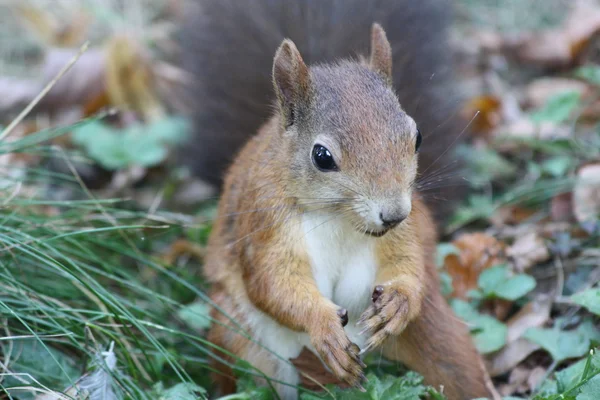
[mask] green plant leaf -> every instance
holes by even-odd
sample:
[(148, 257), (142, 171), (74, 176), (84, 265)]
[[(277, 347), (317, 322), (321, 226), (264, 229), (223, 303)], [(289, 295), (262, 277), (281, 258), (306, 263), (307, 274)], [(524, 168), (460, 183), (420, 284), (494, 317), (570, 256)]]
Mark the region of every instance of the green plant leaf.
[(452, 278), (449, 273), (445, 272), (446, 271), (441, 271), (439, 274), (441, 291), (443, 296), (446, 297), (451, 295), (454, 289), (452, 285)]
[(196, 301), (180, 309), (177, 314), (182, 320), (192, 328), (200, 330), (209, 328), (211, 324), (210, 313), (210, 308), (205, 302), (201, 301)]
[(585, 384), (580, 388), (580, 394), (577, 395), (576, 400), (596, 400), (600, 399), (600, 376), (596, 376), (596, 377), (592, 379)]
[(111, 170), (121, 169), (133, 165), (138, 165), (146, 167), (151, 167), (159, 164), (164, 161), (168, 153), (167, 149), (168, 145), (172, 145), (182, 140), (188, 128), (186, 120), (174, 117), (161, 120), (149, 125), (133, 125), (123, 130), (114, 128), (97, 121), (73, 129), (73, 142), (84, 148), (87, 154), (105, 168)]
[(563, 392), (574, 388), (584, 377), (583, 375), (588, 367), (587, 376), (591, 376), (600, 372), (600, 356), (596, 350), (593, 355), (589, 355), (585, 358), (556, 373), (556, 380), (558, 389)]
[(517, 170), (516, 166), (496, 151), (491, 148), (478, 148), (463, 145), (457, 148), (457, 155), (468, 162), (468, 177), (469, 184), (473, 187), (481, 187), (487, 185), (493, 180), (508, 179), (512, 177), (516, 174)]
[(454, 254), (458, 255), (460, 252), (458, 248), (451, 243), (441, 243), (437, 245), (436, 252), (436, 265), (438, 268), (443, 266), (445, 258), (450, 254)]
[(574, 75), (579, 78), (583, 79), (594, 85), (600, 85), (600, 67), (591, 65), (589, 66), (583, 66), (577, 69)]
[(158, 400), (197, 400), (201, 398), (206, 398), (207, 393), (205, 389), (199, 386), (192, 383), (184, 382), (167, 389), (164, 389), (162, 384), (158, 384), (154, 386), (154, 392), (157, 397), (158, 395)]
[(600, 315), (600, 288), (594, 288), (573, 295), (571, 298), (574, 302), (584, 307), (596, 315)]
[(478, 280), (478, 284), (480, 288), (484, 298), (495, 298), (497, 297), (509, 300), (514, 301), (525, 295), (535, 288), (536, 282), (534, 278), (525, 274), (521, 274), (510, 276), (510, 271), (506, 265), (499, 265), (487, 269), (482, 272)]
[(548, 122), (559, 123), (567, 121), (572, 113), (580, 104), (581, 96), (579, 92), (573, 91), (569, 91), (555, 95), (550, 98), (542, 108), (531, 115), (532, 120), (535, 122)]
[(485, 269), (480, 275), (478, 279), (478, 287), (482, 290), (484, 294), (492, 294), (499, 282), (504, 282), (508, 274), (508, 269), (506, 265), (502, 264)]
[(448, 229), (450, 230), (454, 230), (480, 219), (484, 220), (490, 217), (496, 209), (496, 206), (489, 196), (473, 195), (468, 198), (468, 204), (459, 208), (452, 217), (452, 221)]
[[(328, 387), (334, 398), (342, 400), (415, 400), (424, 399), (428, 394), (432, 399), (439, 400), (443, 400), (445, 397), (433, 389), (424, 385), (422, 377), (416, 373), (411, 371), (400, 377), (386, 375), (380, 378), (373, 374), (368, 374), (366, 383), (364, 387), (366, 391), (362, 392), (358, 389), (342, 389), (335, 387)], [(300, 400), (320, 400), (326, 398), (333, 398), (328, 394), (315, 394), (303, 393)]]
[(536, 282), (534, 278), (525, 274), (518, 274), (501, 283), (496, 287), (495, 292), (498, 297), (509, 300), (514, 301), (524, 296), (536, 287)]
[(570, 331), (562, 331), (556, 328), (547, 329), (539, 328), (529, 328), (524, 335), (526, 339), (538, 344), (552, 355), (553, 359), (557, 361), (562, 361), (568, 359), (581, 357), (587, 353), (591, 344), (591, 340), (600, 340), (600, 333), (590, 321), (584, 321), (577, 329)]
[(571, 167), (573, 162), (572, 158), (564, 156), (556, 156), (558, 157), (551, 158), (545, 161), (541, 164), (542, 171), (546, 173), (552, 177), (561, 177), (565, 176), (567, 172)]
[(170, 145), (174, 145), (180, 143), (186, 136), (189, 129), (189, 121), (183, 118), (177, 117), (169, 117), (157, 121), (148, 126), (146, 135), (154, 140)]
[(476, 346), (479, 351), (484, 354), (490, 353), (500, 349), (506, 344), (507, 329), (506, 325), (489, 315), (480, 314), (471, 304), (462, 300), (454, 299), (451, 305), (456, 314), (470, 325), (471, 329), (471, 333)]
[[(14, 348), (11, 350), (14, 357), (10, 365), (10, 370), (12, 374), (28, 374), (44, 385), (61, 390), (69, 386), (79, 378), (80, 374), (78, 367), (77, 360), (72, 359), (67, 355), (53, 348), (48, 345), (44, 346), (41, 342), (35, 339), (22, 339), (14, 342)], [(12, 392), (9, 387), (17, 386), (22, 387), (23, 383), (9, 374), (4, 377), (2, 384), (11, 394), (18, 396), (19, 399), (34, 399), (33, 395), (30, 396), (22, 391)], [(30, 378), (26, 378), (26, 381), (31, 382)]]

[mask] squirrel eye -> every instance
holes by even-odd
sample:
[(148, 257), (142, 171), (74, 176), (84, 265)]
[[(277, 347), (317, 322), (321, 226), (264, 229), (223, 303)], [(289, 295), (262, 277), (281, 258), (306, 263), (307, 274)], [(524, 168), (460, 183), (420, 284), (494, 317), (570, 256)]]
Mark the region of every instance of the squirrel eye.
[(337, 171), (338, 168), (334, 160), (332, 155), (328, 149), (321, 145), (317, 144), (313, 147), (312, 154), (312, 158), (315, 165), (319, 170), (324, 172)]
[(420, 132), (421, 131), (417, 129), (416, 141), (415, 148), (415, 152), (418, 152), (422, 142), (422, 136)]

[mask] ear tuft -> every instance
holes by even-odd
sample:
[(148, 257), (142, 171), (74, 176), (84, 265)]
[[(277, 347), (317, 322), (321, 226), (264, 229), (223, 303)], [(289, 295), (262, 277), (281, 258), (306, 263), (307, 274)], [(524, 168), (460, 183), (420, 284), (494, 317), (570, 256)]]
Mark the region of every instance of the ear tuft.
[(273, 67), (273, 81), (278, 101), (287, 126), (293, 125), (296, 107), (306, 103), (308, 101), (310, 82), (309, 71), (294, 43), (290, 39), (285, 39), (280, 46), (275, 55)]
[(371, 44), (370, 67), (379, 74), (390, 84), (392, 83), (392, 52), (390, 44), (382, 27), (378, 23), (374, 23), (372, 27), (371, 36)]

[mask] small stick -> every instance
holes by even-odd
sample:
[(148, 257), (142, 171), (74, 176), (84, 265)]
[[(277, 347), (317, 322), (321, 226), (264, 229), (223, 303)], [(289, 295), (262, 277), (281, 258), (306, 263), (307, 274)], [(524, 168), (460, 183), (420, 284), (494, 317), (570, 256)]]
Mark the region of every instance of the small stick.
[(89, 41), (86, 41), (80, 48), (76, 55), (74, 55), (71, 59), (59, 72), (44, 88), (12, 122), (4, 129), (0, 135), (0, 141), (6, 138), (9, 134), (31, 111), (41, 100), (72, 67), (89, 47)]

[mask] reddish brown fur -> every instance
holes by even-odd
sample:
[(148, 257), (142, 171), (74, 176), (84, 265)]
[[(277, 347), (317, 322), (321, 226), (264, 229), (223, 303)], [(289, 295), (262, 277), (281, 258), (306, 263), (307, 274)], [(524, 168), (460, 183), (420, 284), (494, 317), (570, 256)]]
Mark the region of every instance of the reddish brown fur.
[[(274, 79), (279, 98), (280, 110), (243, 149), (227, 174), (217, 220), (209, 241), (205, 273), (214, 288), (211, 298), (223, 310), (252, 334), (251, 321), (264, 313), (278, 324), (293, 331), (307, 333), (314, 348), (336, 376), (352, 385), (358, 384), (363, 374), (356, 346), (349, 341), (338, 315), (339, 306), (321, 294), (314, 279), (302, 229), (302, 216), (321, 207), (350, 219), (361, 230), (358, 214), (343, 203), (314, 206), (303, 197), (331, 198), (332, 185), (355, 185), (372, 198), (385, 199), (411, 192), (416, 172), (415, 125), (401, 109), (385, 80), (355, 62), (312, 69), (308, 72), (294, 45), (285, 41), (275, 58)], [(457, 320), (440, 294), (433, 258), (436, 240), (435, 230), (429, 211), (415, 193), (412, 197), (412, 211), (402, 223), (377, 240), (375, 250), (377, 261), (376, 284), (384, 287), (380, 298), (365, 310), (362, 321), (369, 335), (366, 348), (381, 346), (384, 356), (401, 361), (423, 374), (430, 385), (443, 385), (450, 400), (491, 396), (485, 384), (488, 378), (464, 324)], [(216, 310), (212, 315), (221, 323), (214, 324), (208, 339), (223, 349), (249, 361), (268, 376), (276, 376), (278, 360), (236, 331), (231, 321)], [(324, 174), (311, 167), (308, 152), (317, 130), (327, 132), (344, 174)], [(371, 60), (376, 60), (376, 72), (387, 71), (384, 39), (375, 27)], [(218, 381), (223, 392), (231, 392), (234, 382), (222, 376)], [(220, 373), (230, 375), (231, 369), (217, 362)], [(348, 195), (348, 191), (337, 188), (337, 193)]]
[[(210, 296), (224, 311), (243, 325), (242, 304), (251, 303), (290, 328), (320, 334), (317, 329), (328, 319), (335, 325), (338, 321), (335, 305), (322, 297), (314, 285), (305, 256), (295, 240), (300, 234), (294, 235), (294, 216), (299, 214), (296, 202), (276, 196), (283, 194), (278, 186), (281, 172), (288, 170), (282, 165), (261, 163), (256, 157), (278, 141), (278, 122), (274, 118), (244, 149), (228, 173), (218, 219), (210, 240), (205, 273), (209, 280), (220, 287)], [(456, 318), (439, 292), (439, 284), (432, 257), (435, 251), (435, 230), (430, 216), (425, 207), (415, 198), (411, 217), (400, 228), (381, 238), (380, 255), (381, 259), (389, 259), (402, 252), (401, 261), (412, 258), (415, 262), (409, 271), (415, 276), (415, 287), (404, 287), (402, 291), (414, 291), (414, 296), (426, 298), (423, 303), (416, 301), (412, 312), (416, 318), (397, 339), (389, 339), (384, 345), (384, 356), (398, 360), (425, 376), (427, 382), (433, 385), (443, 385), (450, 400), (491, 396), (484, 383), (487, 378), (464, 324)], [(235, 332), (215, 323), (208, 340), (243, 358), (254, 344)], [(234, 389), (231, 370), (217, 362), (222, 373), (217, 379), (223, 393), (231, 393)], [(392, 279), (398, 271), (392, 268), (380, 271), (382, 280)], [(231, 327), (231, 322), (216, 310), (213, 315), (221, 322)], [(262, 363), (263, 372), (269, 374), (269, 362), (266, 358)], [(233, 224), (228, 223), (227, 214), (238, 213)], [(420, 261), (426, 266), (425, 270), (418, 267)], [(265, 210), (258, 212), (246, 212), (255, 209)]]

